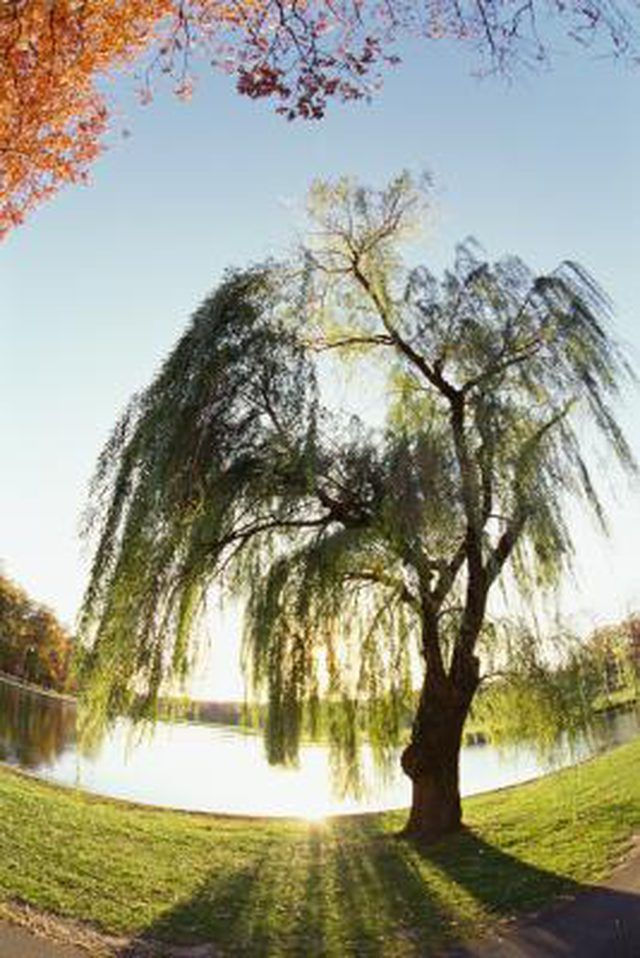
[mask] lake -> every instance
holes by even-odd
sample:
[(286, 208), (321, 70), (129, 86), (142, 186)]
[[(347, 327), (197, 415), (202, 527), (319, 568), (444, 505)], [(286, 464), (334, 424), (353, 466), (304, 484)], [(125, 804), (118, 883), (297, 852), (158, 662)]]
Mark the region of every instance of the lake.
[[(325, 746), (312, 744), (302, 747), (299, 766), (293, 770), (268, 765), (260, 736), (231, 727), (190, 723), (158, 723), (152, 735), (134, 741), (128, 721), (119, 721), (97, 748), (86, 754), (79, 750), (76, 733), (76, 709), (73, 701), (59, 699), (15, 686), (0, 679), (0, 761), (31, 771), (43, 779), (126, 800), (187, 810), (247, 815), (319, 818), (332, 814), (377, 811), (409, 805), (410, 784), (396, 763), (389, 775), (377, 770), (367, 749), (363, 749), (365, 792), (358, 797), (342, 797), (332, 792), (329, 755)], [(620, 712), (604, 717), (595, 738), (571, 752), (566, 748), (553, 767), (539, 758), (532, 747), (501, 751), (488, 744), (464, 747), (461, 757), (461, 786), (463, 796), (519, 783), (634, 737), (640, 730), (640, 723), (635, 712)]]

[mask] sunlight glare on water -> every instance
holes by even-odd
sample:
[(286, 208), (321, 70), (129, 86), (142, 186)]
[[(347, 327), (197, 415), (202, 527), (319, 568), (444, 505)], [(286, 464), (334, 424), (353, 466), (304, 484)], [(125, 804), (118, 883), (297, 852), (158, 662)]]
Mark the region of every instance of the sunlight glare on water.
[[(63, 784), (80, 787), (99, 794), (152, 805), (223, 814), (301, 818), (317, 822), (331, 815), (370, 812), (408, 806), (411, 786), (395, 761), (388, 775), (382, 775), (375, 767), (370, 750), (364, 748), (362, 755), (364, 793), (357, 797), (336, 795), (332, 789), (331, 764), (328, 749), (316, 743), (301, 747), (299, 764), (295, 769), (269, 766), (261, 737), (232, 728), (212, 725), (159, 723), (152, 735), (133, 742), (129, 723), (120, 720), (96, 750), (83, 756), (76, 747), (74, 703), (65, 703), (0, 682), (0, 760), (31, 770), (42, 777)], [(461, 787), (463, 796), (510, 785), (535, 777), (549, 770), (529, 747), (502, 754), (489, 745), (463, 748), (461, 758)], [(638, 733), (638, 722), (633, 714), (619, 714), (607, 724), (601, 746), (627, 740)], [(565, 764), (586, 754), (590, 749), (585, 743), (575, 755), (564, 754)]]

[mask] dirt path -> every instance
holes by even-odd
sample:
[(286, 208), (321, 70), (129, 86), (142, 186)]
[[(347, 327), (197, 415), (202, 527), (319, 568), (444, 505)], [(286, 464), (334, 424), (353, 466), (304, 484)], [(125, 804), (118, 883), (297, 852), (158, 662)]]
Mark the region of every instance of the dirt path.
[(0, 958), (218, 958), (219, 953), (213, 945), (177, 946), (162, 945), (148, 941), (131, 941), (126, 939), (103, 936), (89, 926), (56, 918), (37, 911), (27, 906), (0, 905)]
[(0, 905), (0, 958), (86, 958), (90, 955), (96, 958), (104, 958), (116, 952), (108, 950), (101, 936), (89, 929), (71, 922), (65, 922), (25, 906), (11, 905)]
[(87, 958), (87, 951), (59, 944), (51, 943), (16, 925), (0, 922), (0, 958)]
[(570, 902), (563, 902), (542, 911), (533, 917), (516, 920), (503, 931), (495, 932), (484, 939), (457, 947), (446, 952), (446, 958), (640, 958), (640, 836), (637, 836), (631, 855), (608, 880), (587, 889)]

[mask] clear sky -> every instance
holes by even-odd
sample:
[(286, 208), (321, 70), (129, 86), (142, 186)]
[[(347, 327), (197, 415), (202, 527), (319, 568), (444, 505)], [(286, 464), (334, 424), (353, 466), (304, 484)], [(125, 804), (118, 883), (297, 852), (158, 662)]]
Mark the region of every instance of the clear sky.
[[(456, 240), (475, 234), (492, 257), (517, 252), (537, 270), (549, 270), (565, 257), (579, 260), (593, 272), (616, 302), (618, 333), (629, 343), (635, 361), (640, 355), (640, 191), (636, 183), (640, 167), (639, 74), (607, 60), (564, 55), (551, 71), (506, 83), (469, 76), (470, 62), (457, 47), (434, 45), (407, 48), (405, 63), (388, 76), (383, 91), (372, 105), (334, 106), (319, 125), (291, 124), (274, 115), (266, 104), (239, 99), (227, 77), (203, 76), (192, 103), (183, 104), (162, 91), (150, 107), (137, 107), (130, 81), (117, 88), (122, 120), (133, 135), (112, 137), (111, 147), (95, 166), (90, 187), (69, 188), (40, 210), (0, 248), (0, 429), (2, 456), (0, 475), (0, 556), (6, 571), (72, 625), (87, 571), (76, 531), (95, 457), (130, 393), (146, 384), (195, 307), (229, 265), (240, 266), (286, 250), (299, 220), (299, 208), (311, 178), (349, 173), (380, 186), (401, 168), (430, 169), (435, 179), (438, 205), (423, 257), (438, 269), (448, 264)], [(585, 527), (579, 530), (581, 578), (565, 590), (564, 607), (587, 622), (615, 618), (640, 605), (638, 559), (640, 496), (618, 485), (612, 539), (605, 544)], [(216, 679), (200, 687), (228, 696), (238, 689), (234, 615), (221, 624), (220, 658), (214, 661)], [(629, 400), (626, 416), (634, 447), (640, 455), (640, 396)]]

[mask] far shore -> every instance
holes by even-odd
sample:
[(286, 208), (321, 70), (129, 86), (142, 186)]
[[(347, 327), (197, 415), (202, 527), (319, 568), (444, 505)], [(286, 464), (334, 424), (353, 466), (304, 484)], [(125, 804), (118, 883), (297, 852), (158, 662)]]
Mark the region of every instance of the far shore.
[(76, 704), (76, 697), (69, 693), (59, 692), (53, 689), (49, 689), (21, 678), (0, 670), (0, 680), (8, 684), (36, 694)]
[[(253, 733), (259, 731), (259, 726), (243, 721), (246, 707), (244, 702), (185, 699), (165, 698), (160, 703), (161, 713), (159, 717), (161, 721), (232, 727), (240, 732)], [(0, 670), (0, 681), (35, 694), (62, 701), (77, 706), (77, 697), (71, 693), (64, 693), (35, 684)], [(612, 693), (607, 701), (598, 702), (594, 708), (595, 713), (601, 715), (627, 710), (640, 703), (636, 693), (631, 689), (621, 689)], [(476, 724), (471, 716), (465, 732), (464, 745), (469, 746), (491, 744), (491, 735)]]

